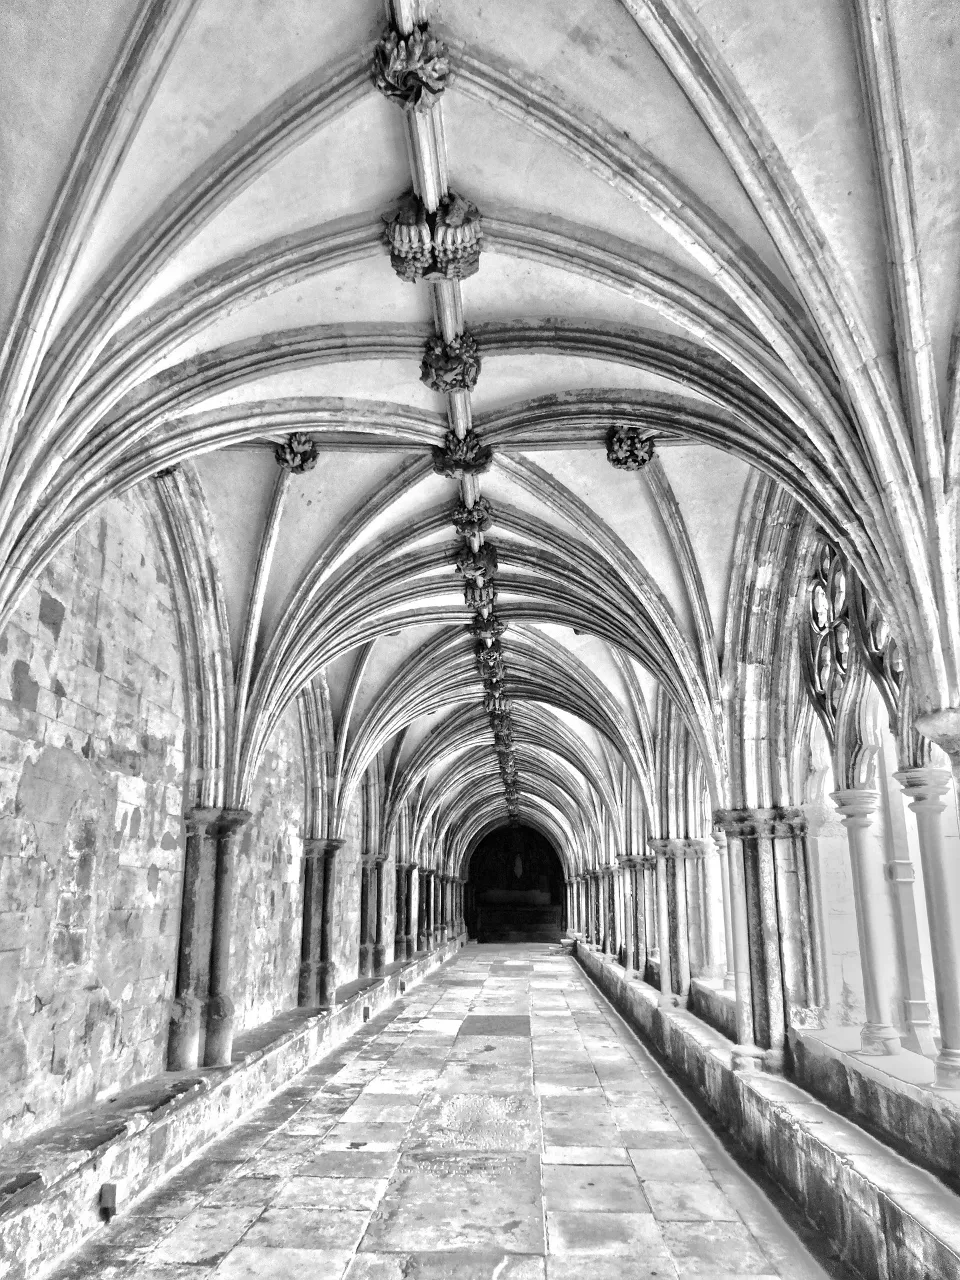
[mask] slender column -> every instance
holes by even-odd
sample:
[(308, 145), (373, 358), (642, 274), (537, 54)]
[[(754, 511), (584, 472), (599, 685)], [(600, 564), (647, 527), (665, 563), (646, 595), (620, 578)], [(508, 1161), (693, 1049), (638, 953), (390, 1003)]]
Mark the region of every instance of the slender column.
[(614, 948), (614, 941), (612, 936), (611, 883), (611, 874), (608, 868), (604, 868), (600, 877), (601, 909), (602, 949), (604, 955), (610, 955)]
[(334, 952), (335, 930), (336, 854), (343, 843), (343, 839), (328, 839), (324, 841), (323, 874), (322, 923), (320, 955), (320, 1004), (332, 1009), (336, 1002), (336, 991), (339, 984), (339, 977)]
[(797, 809), (768, 808), (718, 811), (714, 819), (725, 827), (729, 842), (731, 917), (736, 969), (744, 959), (737, 951), (737, 888), (734, 882), (741, 868), (745, 893), (746, 931), (750, 978), (752, 1035), (765, 1051), (768, 1066), (779, 1066), (785, 1051), (787, 1025), (821, 1025), (814, 969), (814, 925), (811, 919), (806, 860), (806, 825), (802, 813)]
[(215, 808), (196, 808), (185, 815), (186, 837), (175, 1000), (172, 1008), (168, 1047), (168, 1069), (172, 1071), (197, 1069), (200, 1061), (200, 1048), (204, 1019), (204, 1002), (207, 990), (215, 853), (211, 830), (222, 812)]
[(416, 952), (422, 952), (428, 950), (428, 919), (427, 888), (427, 873), (422, 869), (418, 869), (417, 883), (418, 893), (418, 926), (416, 942)]
[(373, 968), (373, 944), (371, 938), (370, 921), (371, 889), (371, 862), (364, 857), (361, 862), (360, 906), (359, 921), (359, 948), (358, 975), (362, 978), (371, 977)]
[(689, 991), (690, 979), (690, 970), (684, 842), (680, 840), (669, 840), (664, 850), (669, 920), (670, 960), (673, 993), (685, 997)]
[(936, 1085), (941, 1088), (960, 1089), (960, 869), (956, 856), (948, 859), (942, 820), (945, 805), (942, 798), (950, 789), (951, 774), (946, 770), (924, 768), (903, 771), (895, 774), (910, 802), (916, 818), (931, 944), (932, 961), (940, 1025), (941, 1047), (936, 1062)]
[(703, 973), (706, 968), (706, 947), (702, 879), (703, 847), (702, 842), (687, 838), (679, 842), (682, 848), (677, 858), (677, 870), (678, 890), (684, 889), (687, 915), (686, 931), (689, 973), (691, 979)]
[(394, 960), (402, 962), (405, 957), (405, 936), (407, 931), (405, 914), (406, 910), (406, 867), (398, 860), (395, 866), (395, 910), (394, 933)]
[(231, 1062), (235, 1020), (235, 1008), (231, 993), (230, 957), (232, 937), (235, 870), (235, 847), (238, 832), (252, 815), (246, 810), (224, 809), (216, 822), (216, 860), (210, 964), (210, 996), (207, 1009), (204, 1066), (227, 1066)]
[(865, 789), (852, 789), (832, 793), (848, 835), (867, 1021), (861, 1032), (861, 1052), (866, 1055), (895, 1055), (901, 1051), (900, 1035), (890, 1020), (895, 998), (890, 979), (888, 941), (883, 935), (882, 915), (886, 901), (886, 886), (884, 880), (884, 854), (874, 816), (881, 800), (878, 792)]
[(646, 951), (643, 967), (645, 981), (649, 966), (649, 962), (659, 958), (658, 908), (656, 871), (657, 863), (656, 856), (651, 853), (643, 856), (641, 868), (641, 875), (643, 883), (643, 904)]
[(415, 905), (414, 901), (416, 886), (416, 867), (412, 864), (407, 864), (404, 869), (404, 898), (405, 902), (404, 915), (405, 930), (404, 943), (404, 960), (410, 960), (417, 950), (417, 916), (414, 909)]
[(725, 963), (724, 988), (732, 991), (736, 986), (731, 899), (731, 890), (727, 840), (726, 833), (721, 830), (715, 830), (712, 835), (718, 851), (722, 897)]
[(628, 973), (636, 970), (636, 921), (634, 875), (636, 864), (636, 859), (628, 855), (621, 856), (620, 871), (622, 898), (622, 914), (624, 933), (621, 951), (621, 961)]
[(711, 978), (722, 977), (726, 971), (725, 958), (721, 953), (720, 939), (722, 927), (723, 893), (721, 886), (721, 874), (720, 861), (715, 843), (711, 840), (698, 841), (701, 850), (700, 863), (702, 880), (703, 926), (703, 949), (704, 973)]
[(670, 842), (666, 840), (656, 840), (648, 842), (656, 857), (655, 865), (657, 912), (657, 924), (660, 977), (661, 1003), (672, 1005), (676, 1003), (673, 995), (671, 965), (671, 928), (667, 876), (667, 850)]
[(378, 859), (374, 865), (375, 887), (375, 925), (373, 955), (373, 976), (382, 977), (386, 967), (385, 956), (386, 951), (385, 940), (386, 888), (387, 877), (384, 872), (384, 860)]
[(315, 838), (305, 838), (303, 842), (304, 872), (303, 904), (301, 942), (301, 959), (298, 990), (298, 1003), (299, 1007), (316, 1008), (321, 1004), (320, 983), (321, 963), (320, 954), (323, 918), (323, 896), (324, 862), (326, 841)]
[(908, 842), (903, 799), (899, 790), (890, 788), (890, 781), (882, 768), (879, 772), (885, 835), (886, 864), (884, 870), (891, 892), (901, 985), (905, 1035), (901, 1041), (908, 1050), (933, 1058), (937, 1054), (924, 980), (914, 885), (916, 876)]
[(441, 899), (439, 875), (434, 871), (430, 871), (430, 887), (431, 891), (430, 900), (431, 915), (430, 920), (430, 946), (433, 950), (440, 945), (441, 937)]

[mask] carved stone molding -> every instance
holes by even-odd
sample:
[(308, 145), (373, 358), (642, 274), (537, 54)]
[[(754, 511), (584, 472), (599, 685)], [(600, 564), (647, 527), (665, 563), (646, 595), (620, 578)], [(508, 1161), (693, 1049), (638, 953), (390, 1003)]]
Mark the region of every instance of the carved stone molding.
[(504, 692), (502, 686), (496, 686), (485, 692), (484, 703), (484, 708), (487, 713), (491, 715), (496, 715), (501, 714), (508, 709), (508, 701)]
[(429, 282), (468, 278), (478, 271), (482, 240), (482, 218), (476, 205), (451, 191), (433, 214), (428, 211), (418, 196), (411, 192), (404, 197), (393, 215), (385, 218), (385, 238), (391, 253), (391, 264), (400, 278), (408, 282), (423, 280)]
[(498, 615), (492, 614), (487, 617), (478, 617), (474, 619), (471, 627), (473, 634), (479, 642), (488, 645), (498, 642), (506, 629), (506, 625)]
[(450, 70), (450, 63), (445, 45), (431, 35), (427, 23), (421, 23), (406, 37), (389, 28), (378, 43), (374, 53), (373, 70), (375, 86), (387, 97), (399, 103), (407, 111), (428, 112), (439, 100), (445, 89)]
[(505, 673), (503, 655), (498, 643), (489, 647), (482, 645), (478, 647), (477, 660), (481, 676), (485, 684), (502, 684), (505, 677)]
[(482, 585), (492, 580), (498, 568), (498, 557), (495, 545), (491, 543), (486, 543), (476, 550), (467, 547), (459, 551), (456, 563), (457, 572), (468, 582)]
[(631, 471), (641, 470), (654, 456), (654, 437), (644, 434), (642, 429), (622, 424), (618, 424), (611, 428), (607, 437), (607, 460), (616, 468)]
[(477, 383), (481, 367), (481, 363), (477, 341), (470, 333), (463, 333), (446, 342), (436, 334), (427, 340), (421, 364), (421, 381), (431, 389), (441, 393), (457, 391), (472, 391)]
[(483, 445), (479, 435), (470, 429), (462, 439), (449, 430), (445, 435), (443, 447), (433, 447), (433, 468), (439, 474), (453, 477), (461, 472), (476, 474), (484, 472), (490, 467), (492, 460), (492, 451), (489, 446)]
[(805, 816), (800, 809), (773, 807), (769, 808), (717, 810), (714, 815), (715, 824), (725, 831), (727, 835), (739, 838), (778, 838), (800, 836), (806, 833), (807, 825)]
[(487, 616), (491, 614), (494, 608), (497, 596), (497, 591), (494, 582), (486, 582), (480, 583), (474, 580), (466, 580), (464, 588), (464, 598), (468, 607), (475, 610), (482, 616)]
[(314, 468), (318, 462), (319, 452), (317, 444), (308, 436), (302, 433), (292, 433), (285, 441), (275, 447), (274, 455), (278, 465), (294, 474), (301, 474)]
[[(475, 501), (473, 507), (467, 507), (465, 503), (459, 502), (454, 509), (452, 521), (459, 535), (466, 539), (475, 534), (486, 532), (494, 522), (494, 514), (492, 505), (486, 497), (480, 496)], [(483, 448), (477, 436), (477, 447)]]

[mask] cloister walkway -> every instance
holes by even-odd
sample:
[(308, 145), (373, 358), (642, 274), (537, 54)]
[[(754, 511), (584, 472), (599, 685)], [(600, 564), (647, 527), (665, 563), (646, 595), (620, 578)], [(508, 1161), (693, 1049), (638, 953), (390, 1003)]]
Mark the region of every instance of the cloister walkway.
[(116, 1219), (55, 1275), (61, 1280), (247, 1280), (536, 1280), (666, 1280), (671, 1277), (806, 1280), (845, 1273), (818, 1263), (757, 1185), (734, 1162), (704, 1121), (559, 946), (469, 946), (450, 964), (402, 999), (153, 1194)]

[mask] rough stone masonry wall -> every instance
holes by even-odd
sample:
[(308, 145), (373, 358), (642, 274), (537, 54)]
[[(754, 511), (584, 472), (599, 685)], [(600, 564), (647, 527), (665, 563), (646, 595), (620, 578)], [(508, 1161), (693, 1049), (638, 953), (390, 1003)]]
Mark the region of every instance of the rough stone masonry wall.
[(0, 637), (0, 1081), (0, 1144), (55, 1122), (62, 1113), (162, 1070), (175, 966), (181, 889), (184, 714), (177, 629), (170, 592), (146, 513), (135, 496), (109, 502), (60, 550)]
[(297, 1005), (302, 919), (304, 768), (300, 729), (295, 710), (291, 706), (271, 740), (259, 768), (249, 804), (252, 815), (240, 841), (235, 890), (236, 916), (232, 953), (232, 969), (238, 1031), (258, 1025)]

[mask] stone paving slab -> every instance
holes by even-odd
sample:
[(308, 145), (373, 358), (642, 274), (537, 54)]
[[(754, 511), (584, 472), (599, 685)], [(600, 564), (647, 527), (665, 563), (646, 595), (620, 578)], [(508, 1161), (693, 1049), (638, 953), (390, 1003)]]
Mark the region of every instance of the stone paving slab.
[(456, 961), (397, 1003), (393, 1015), (355, 1035), (335, 1058), (314, 1067), (162, 1187), (101, 1230), (51, 1280), (482, 1280), (827, 1280), (824, 1271), (560, 947), (468, 947)]

